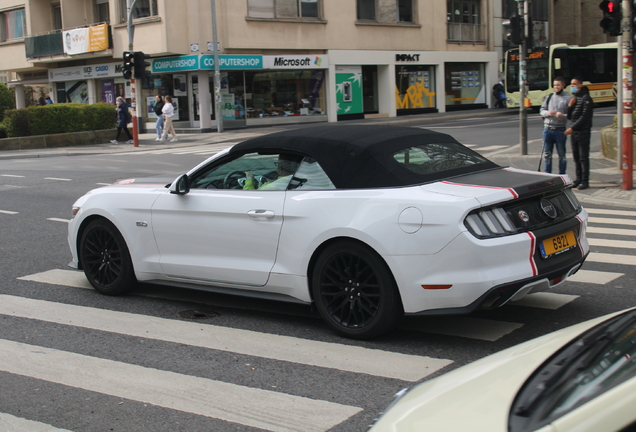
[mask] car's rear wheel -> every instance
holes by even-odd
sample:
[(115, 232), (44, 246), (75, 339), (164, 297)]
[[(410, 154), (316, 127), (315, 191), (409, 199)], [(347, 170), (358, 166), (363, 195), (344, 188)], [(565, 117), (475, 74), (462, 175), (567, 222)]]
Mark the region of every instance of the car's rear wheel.
[(316, 262), (312, 278), (312, 292), (317, 309), (327, 324), (343, 336), (358, 339), (369, 339), (393, 329), (404, 313), (395, 281), (387, 265), (377, 253), (365, 246), (352, 241), (340, 241), (329, 246), (321, 253)]
[(116, 295), (124, 293), (132, 289), (136, 283), (133, 266), (127, 246), (121, 234), (112, 223), (103, 219), (91, 221), (82, 234), (79, 247), (80, 261), (88, 281), (98, 292), (108, 295)]

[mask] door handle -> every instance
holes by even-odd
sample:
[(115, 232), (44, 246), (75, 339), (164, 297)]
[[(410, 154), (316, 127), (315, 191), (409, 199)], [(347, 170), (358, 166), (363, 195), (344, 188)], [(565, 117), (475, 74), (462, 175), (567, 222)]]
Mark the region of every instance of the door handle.
[(275, 215), (274, 211), (268, 210), (251, 210), (247, 212), (249, 216), (256, 219), (261, 220), (271, 219), (275, 217)]

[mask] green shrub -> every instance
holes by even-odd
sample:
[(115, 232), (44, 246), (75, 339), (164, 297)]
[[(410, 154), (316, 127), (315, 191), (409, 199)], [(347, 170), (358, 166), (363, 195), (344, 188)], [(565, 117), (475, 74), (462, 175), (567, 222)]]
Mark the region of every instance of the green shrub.
[(90, 105), (75, 103), (66, 103), (41, 106), (33, 106), (22, 109), (15, 109), (6, 111), (6, 117), (4, 123), (4, 128), (9, 137), (56, 134), (61, 133), (97, 130), (110, 129), (115, 128), (116, 124), (115, 106), (105, 103), (99, 103)]
[(12, 92), (8, 89), (6, 85), (0, 82), (0, 123), (3, 119), (5, 110), (9, 109), (13, 109), (15, 107), (14, 100)]

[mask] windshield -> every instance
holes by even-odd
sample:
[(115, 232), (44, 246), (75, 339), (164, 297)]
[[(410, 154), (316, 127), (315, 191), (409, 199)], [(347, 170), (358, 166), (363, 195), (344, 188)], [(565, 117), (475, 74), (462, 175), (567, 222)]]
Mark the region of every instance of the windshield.
[(581, 336), (554, 355), (551, 359), (535, 372), (519, 393), (512, 407), (510, 419), (510, 432), (518, 432), (536, 429), (555, 420), (555, 419), (636, 375), (636, 311), (630, 311), (603, 323)]
[[(529, 90), (546, 90), (551, 87), (549, 77), (549, 58), (547, 49), (536, 49), (528, 56), (526, 64), (526, 72), (527, 82), (529, 86)], [(518, 50), (510, 50), (507, 55), (506, 68), (506, 78), (505, 83), (507, 92), (519, 92), (519, 71), (520, 67)]]

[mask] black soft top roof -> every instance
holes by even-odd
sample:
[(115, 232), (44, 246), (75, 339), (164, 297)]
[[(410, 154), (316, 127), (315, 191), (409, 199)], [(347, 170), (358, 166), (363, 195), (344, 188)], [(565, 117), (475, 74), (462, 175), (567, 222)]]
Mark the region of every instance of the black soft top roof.
[(417, 174), (407, 169), (394, 159), (393, 155), (401, 150), (420, 145), (449, 143), (462, 145), (449, 135), (419, 128), (378, 125), (324, 125), (315, 127), (301, 128), (267, 135), (247, 140), (232, 147), (230, 154), (242, 154), (255, 151), (265, 152), (281, 150), (311, 156), (317, 161), (337, 188), (370, 188), (414, 185), (462, 174), (494, 168), (498, 166), (490, 161), (474, 165), (430, 174)]

